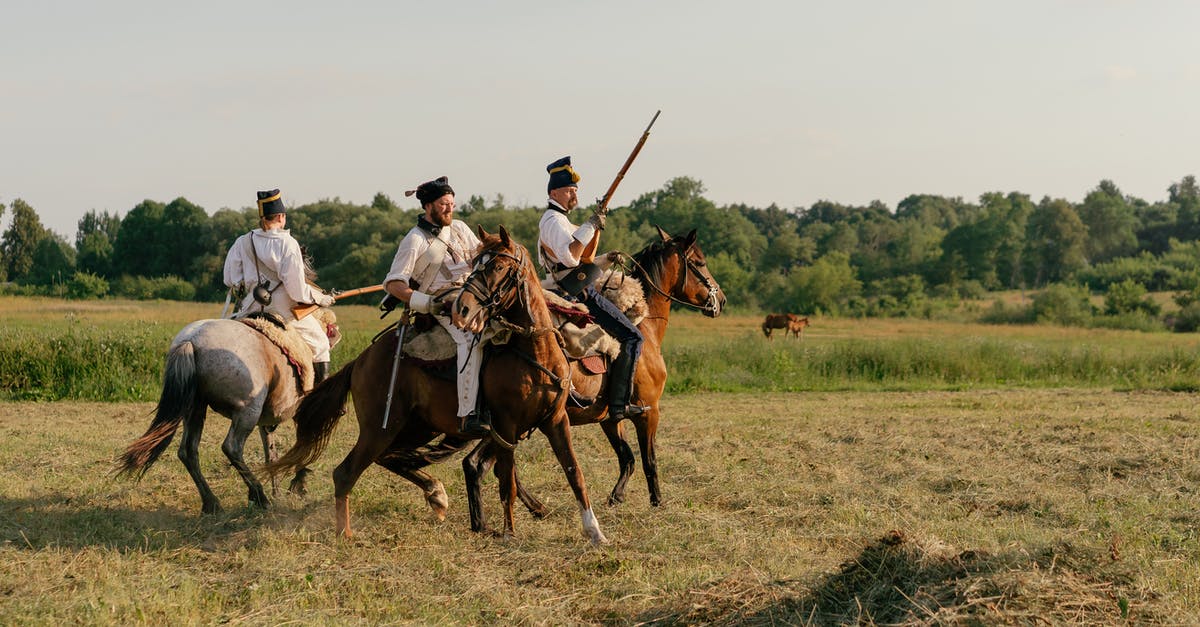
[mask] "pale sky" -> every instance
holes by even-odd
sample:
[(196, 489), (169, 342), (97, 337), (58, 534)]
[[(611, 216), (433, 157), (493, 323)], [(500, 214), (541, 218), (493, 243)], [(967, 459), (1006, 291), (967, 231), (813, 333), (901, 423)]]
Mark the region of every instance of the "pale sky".
[(713, 202), (796, 208), (824, 199), (858, 206), (879, 199), (891, 207), (911, 192), (975, 198), (986, 191), (1017, 192), (1079, 200), (1102, 179), (1112, 179), (1126, 193), (1152, 201), (1164, 199), (1168, 185), (1200, 170), (1200, 2), (1144, 0), (943, 0), (865, 1), (656, 0), (453, 2), (72, 2), (4, 0), (0, 22), (0, 204), (20, 197), (34, 207), (45, 225), (69, 238), (88, 209), (126, 212), (145, 198), (166, 202), (182, 195), (208, 211), (253, 206), (255, 190), (280, 187), (289, 206), (335, 197), (365, 205), (381, 191), (406, 208), (417, 204), (402, 192), (439, 175), (448, 175), (460, 198), (503, 195), (509, 204), (542, 204), (548, 162), (572, 154), (585, 199), (601, 195), (655, 111), (663, 110), (650, 139), (613, 201), (620, 206), (680, 175), (702, 180)]

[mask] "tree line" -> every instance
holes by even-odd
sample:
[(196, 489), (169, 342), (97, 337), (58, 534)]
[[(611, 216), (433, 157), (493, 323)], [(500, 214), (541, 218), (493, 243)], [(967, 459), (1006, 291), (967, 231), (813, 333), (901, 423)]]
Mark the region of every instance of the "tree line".
[[(807, 208), (753, 207), (743, 204), (718, 206), (706, 197), (702, 182), (682, 176), (612, 212), (600, 248), (634, 253), (657, 238), (656, 224), (673, 234), (697, 229), (712, 272), (735, 307), (837, 315), (930, 315), (933, 310), (995, 290), (1026, 289), (1055, 294), (1070, 304), (1039, 310), (991, 312), (994, 318), (1055, 317), (1064, 306), (1079, 316), (1090, 293), (1106, 294), (1106, 310), (1084, 313), (1152, 317), (1158, 314), (1145, 291), (1175, 290), (1184, 309), (1200, 299), (1200, 189), (1191, 174), (1167, 187), (1167, 199), (1152, 202), (1124, 194), (1111, 180), (1103, 180), (1079, 202), (1047, 197), (1036, 201), (1020, 192), (982, 194), (977, 201), (927, 194), (909, 195), (892, 208), (879, 201), (858, 207), (822, 200)], [(212, 214), (182, 197), (166, 203), (145, 200), (124, 214), (90, 210), (79, 221), (74, 243), (42, 226), (34, 208), (18, 198), (10, 204), (10, 222), (0, 241), (0, 279), (8, 292), (90, 298), (109, 296), (212, 301), (223, 299), (222, 268), (226, 250), (238, 235), (256, 226), (255, 209), (221, 209)], [(401, 208), (381, 192), (367, 206), (329, 198), (289, 209), (289, 228), (305, 248), (323, 286), (345, 289), (378, 283), (386, 273), (400, 238), (414, 225), (420, 208)], [(527, 247), (537, 243), (537, 224), (545, 206), (510, 207), (499, 194), (491, 201), (479, 196), (459, 200), (458, 218), (494, 232), (501, 224)], [(588, 215), (588, 207), (577, 210), (576, 223)], [(1107, 296), (1117, 289), (1109, 312)]]

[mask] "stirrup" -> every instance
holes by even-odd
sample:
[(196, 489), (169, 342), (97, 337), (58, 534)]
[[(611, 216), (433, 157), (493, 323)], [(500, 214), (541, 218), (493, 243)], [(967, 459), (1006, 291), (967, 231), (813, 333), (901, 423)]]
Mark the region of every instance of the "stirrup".
[(482, 412), (477, 411), (473, 411), (464, 417), (464, 422), (461, 431), (462, 435), (470, 437), (483, 437), (490, 434), (492, 429), (489, 416)]
[(618, 407), (610, 407), (608, 411), (608, 419), (617, 420), (621, 420), (627, 418), (632, 418), (640, 416), (649, 411), (651, 407), (641, 405), (629, 404), (622, 408)]

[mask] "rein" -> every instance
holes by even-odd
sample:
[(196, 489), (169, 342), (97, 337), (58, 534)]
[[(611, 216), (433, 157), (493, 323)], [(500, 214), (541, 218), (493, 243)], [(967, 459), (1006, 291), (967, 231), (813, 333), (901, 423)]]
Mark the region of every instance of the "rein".
[(651, 277), (650, 273), (632, 256), (622, 253), (622, 266), (625, 258), (636, 267), (646, 279), (644, 283), (648, 285), (658, 293), (672, 302), (701, 311), (711, 311), (719, 314), (718, 287), (696, 268), (694, 263), (687, 257), (686, 250), (677, 252), (683, 261), (685, 268), (673, 290), (681, 289), (686, 281), (689, 271), (693, 272), (701, 283), (708, 291), (708, 298), (702, 306), (676, 298), (659, 287)]
[[(513, 291), (517, 291), (517, 301), (530, 320), (534, 319), (529, 306), (528, 285), (521, 283), (522, 274), (526, 272), (524, 254), (518, 256), (503, 252), (480, 254), (481, 258), (465, 281), (463, 287), (454, 304), (457, 310), (463, 292), (469, 292), (483, 308), (489, 324), (497, 325), (518, 335), (534, 340), (543, 335), (553, 334), (560, 350), (564, 350), (562, 336), (555, 327), (521, 326), (510, 321), (496, 311)], [(544, 415), (535, 421), (524, 433), (518, 434), (517, 442), (526, 438), (555, 413), (570, 385), (572, 367), (568, 359), (567, 377), (561, 377), (538, 362), (534, 357), (510, 345), (508, 349), (546, 375), (557, 390), (554, 400)], [(484, 277), (498, 259), (506, 259), (514, 261), (518, 270), (504, 276), (495, 288), (488, 289)], [(509, 443), (493, 429), (490, 433), (493, 440), (501, 446), (511, 451), (516, 449), (517, 443)], [(494, 256), (482, 258), (490, 254)], [(482, 288), (479, 283), (485, 284)]]

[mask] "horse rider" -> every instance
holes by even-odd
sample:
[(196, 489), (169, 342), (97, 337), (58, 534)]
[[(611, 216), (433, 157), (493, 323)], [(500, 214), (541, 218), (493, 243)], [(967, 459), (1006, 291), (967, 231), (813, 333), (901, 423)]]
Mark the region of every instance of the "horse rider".
[(463, 221), (454, 219), (455, 194), (446, 177), (442, 176), (405, 192), (406, 196), (416, 195), (424, 211), (415, 225), (400, 242), (388, 274), (383, 281), (387, 293), (407, 303), (409, 309), (415, 312), (431, 314), (457, 344), (457, 373), (458, 413), (463, 435), (486, 436), (492, 430), (488, 413), (477, 409), (480, 370), (482, 365), (482, 346), (475, 334), (458, 328), (432, 295), (441, 288), (462, 283), (471, 270), (470, 262), (481, 246), (481, 241)]
[(606, 215), (594, 214), (579, 227), (569, 220), (569, 212), (578, 206), (578, 175), (571, 165), (571, 159), (568, 155), (546, 166), (549, 177), (547, 186), (548, 206), (540, 220), (538, 253), (541, 266), (567, 298), (584, 305), (597, 323), (620, 344), (620, 352), (610, 366), (608, 389), (608, 417), (618, 420), (643, 414), (649, 407), (630, 404), (637, 361), (641, 352), (643, 335), (621, 310), (594, 288), (593, 282), (600, 272), (594, 264), (581, 264), (581, 255), (587, 247), (594, 251), (600, 231), (604, 229)]
[(312, 315), (297, 319), (291, 308), (298, 303), (313, 303), (325, 308), (331, 306), (335, 299), (307, 283), (306, 266), (299, 243), (286, 228), (287, 214), (278, 189), (257, 192), (259, 227), (239, 237), (228, 251), (224, 266), (224, 282), (235, 294), (243, 294), (235, 317), (257, 312), (270, 312), (280, 317), (287, 327), (297, 331), (313, 352), (314, 384), (319, 383), (327, 376), (330, 357), (330, 341), (322, 324)]

